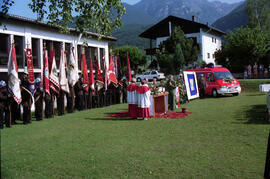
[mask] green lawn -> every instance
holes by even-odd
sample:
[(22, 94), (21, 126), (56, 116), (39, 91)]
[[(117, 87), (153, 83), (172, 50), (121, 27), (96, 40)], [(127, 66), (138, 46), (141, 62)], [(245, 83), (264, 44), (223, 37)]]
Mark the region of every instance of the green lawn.
[(229, 178), (263, 178), (267, 140), (269, 132), (269, 125), (265, 118), (266, 103), (265, 94), (257, 93), (244, 93), (239, 96), (233, 97), (208, 98), (201, 100), (195, 100), (185, 105), (192, 114), (183, 119), (151, 119), (147, 121), (105, 118), (104, 114), (127, 110), (127, 104), (113, 106), (100, 109), (94, 109), (45, 120), (40, 122), (33, 121), (32, 125), (17, 125), (9, 129), (1, 130), (1, 148), (2, 174), (3, 178), (126, 178)]

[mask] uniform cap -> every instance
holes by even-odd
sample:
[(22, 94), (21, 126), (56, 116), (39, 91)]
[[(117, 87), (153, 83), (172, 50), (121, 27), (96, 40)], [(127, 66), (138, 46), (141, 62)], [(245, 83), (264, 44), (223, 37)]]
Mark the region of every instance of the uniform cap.
[(6, 85), (5, 81), (1, 80), (0, 83), (0, 88), (7, 86)]

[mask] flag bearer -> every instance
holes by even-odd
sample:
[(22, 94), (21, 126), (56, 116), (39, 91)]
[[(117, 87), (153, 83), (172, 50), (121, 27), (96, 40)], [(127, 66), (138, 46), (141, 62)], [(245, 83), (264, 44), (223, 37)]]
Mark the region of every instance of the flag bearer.
[(43, 94), (44, 96), (43, 89), (42, 91), (40, 84), (41, 86), (41, 80), (40, 78), (36, 78), (35, 82), (36, 84), (36, 89), (34, 94), (35, 102), (35, 116), (37, 121), (39, 121), (43, 119)]
[(11, 125), (10, 117), (9, 100), (10, 95), (7, 89), (5, 81), (1, 80), (0, 83), (0, 128), (2, 129), (4, 126), (5, 123), (6, 127), (10, 127)]
[(25, 73), (23, 73), (22, 82), (21, 89), (22, 87), (21, 95), (22, 93), (22, 98), (23, 114), (23, 124), (27, 124), (31, 123), (31, 106), (33, 101), (32, 100), (32, 95), (29, 89), (28, 75)]

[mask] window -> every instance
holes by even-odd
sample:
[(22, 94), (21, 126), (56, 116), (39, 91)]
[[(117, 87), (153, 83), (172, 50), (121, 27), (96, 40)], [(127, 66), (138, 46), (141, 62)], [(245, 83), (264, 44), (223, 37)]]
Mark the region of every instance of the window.
[(151, 73), (152, 75), (156, 75), (157, 74), (156, 71), (152, 71)]
[[(6, 67), (8, 62), (8, 54), (9, 56), (8, 48), (9, 44), (8, 46), (9, 35), (5, 34), (0, 34), (0, 43), (1, 41), (0, 46), (0, 66), (2, 67)], [(1, 79), (3, 79), (2, 77)]]
[(81, 65), (82, 67), (81, 62), (82, 61), (81, 54), (82, 46), (81, 45), (77, 45), (77, 51), (78, 65), (78, 69), (81, 70), (82, 70)]
[(210, 59), (210, 53), (207, 53), (207, 58)]
[(67, 63), (69, 63), (70, 55), (70, 48), (71, 48), (69, 43), (65, 43), (65, 50)]
[(215, 81), (212, 73), (207, 73), (207, 81), (212, 82), (214, 82)]
[[(105, 49), (104, 48), (100, 48), (100, 69), (103, 70), (104, 70), (104, 66), (105, 54)], [(107, 66), (107, 68), (108, 68), (108, 67)]]
[(213, 53), (212, 58), (215, 59), (215, 54), (214, 55)]
[(60, 63), (60, 59), (61, 47), (61, 43), (59, 42), (53, 41), (53, 46), (55, 53), (55, 58), (57, 69), (59, 68)]
[[(23, 41), (23, 37), (21, 36), (14, 36), (15, 45), (16, 55), (17, 63), (18, 67), (21, 67), (22, 69), (23, 65), (23, 57), (24, 59), (23, 54), (24, 54)], [(25, 62), (26, 64), (26, 61)]]
[(39, 39), (32, 38), (32, 52), (33, 64), (34, 68), (40, 68), (40, 60), (41, 60), (39, 56), (40, 45), (39, 44)]

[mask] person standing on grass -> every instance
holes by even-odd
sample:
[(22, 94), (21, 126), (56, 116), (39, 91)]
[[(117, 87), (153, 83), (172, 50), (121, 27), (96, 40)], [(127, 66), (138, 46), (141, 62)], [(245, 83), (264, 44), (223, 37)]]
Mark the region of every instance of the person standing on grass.
[(127, 87), (128, 85), (126, 79), (123, 79), (122, 87), (121, 91), (122, 89), (122, 103), (127, 103)]
[(170, 92), (169, 93), (168, 95), (168, 99), (169, 109), (172, 111), (174, 111), (176, 106), (175, 101), (175, 94), (176, 84), (174, 80), (173, 79), (173, 75), (171, 75), (170, 74), (169, 79), (166, 84), (166, 91)]
[(247, 70), (248, 74), (248, 78), (251, 79), (252, 73), (252, 69), (251, 65), (248, 65)]
[(147, 84), (147, 80), (145, 78), (142, 82), (141, 87), (140, 85), (137, 89), (138, 97), (138, 117), (140, 117), (144, 119), (142, 120), (147, 120), (148, 117), (150, 117), (150, 107), (151, 103), (150, 99), (151, 95), (151, 91)]
[(41, 86), (41, 80), (40, 78), (36, 78), (35, 82), (36, 84), (36, 89), (34, 94), (35, 104), (35, 116), (37, 121), (41, 121), (43, 118), (43, 94), (44, 96), (43, 89), (42, 91), (40, 84)]
[(258, 76), (258, 67), (256, 61), (253, 67), (254, 78), (256, 78), (257, 80)]
[(199, 80), (198, 80), (199, 94), (201, 99), (204, 98), (205, 95), (206, 83), (205, 79), (203, 75), (201, 75)]
[(0, 83), (0, 129), (3, 129), (5, 123), (6, 127), (10, 127), (11, 125), (10, 116), (9, 99), (11, 97), (7, 89), (7, 87), (5, 81), (1, 80)]
[(138, 109), (138, 105), (137, 92), (138, 86), (136, 84), (136, 80), (134, 77), (131, 81), (131, 83), (127, 88), (127, 94), (128, 110), (128, 116), (134, 119), (138, 118), (137, 117)]

